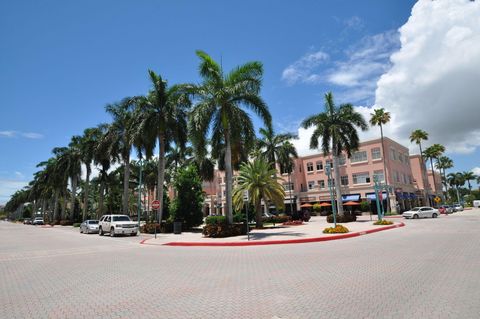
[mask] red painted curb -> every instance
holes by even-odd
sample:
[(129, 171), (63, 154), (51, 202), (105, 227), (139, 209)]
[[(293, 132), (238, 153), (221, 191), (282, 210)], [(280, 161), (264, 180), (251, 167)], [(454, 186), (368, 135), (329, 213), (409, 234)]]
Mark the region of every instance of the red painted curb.
[(213, 247), (230, 246), (228, 247), (239, 246), (255, 246), (266, 245), (287, 244), (291, 244), (306, 243), (327, 241), (344, 239), (368, 234), (405, 226), (404, 222), (398, 224), (376, 228), (364, 231), (331, 236), (308, 238), (301, 239), (281, 240), (260, 241), (240, 242), (221, 242), (213, 243), (191, 242), (172, 242), (161, 244), (145, 243), (152, 238), (148, 238), (141, 241), (140, 244), (159, 246), (165, 245), (168, 246), (177, 246), (192, 247), (196, 246)]

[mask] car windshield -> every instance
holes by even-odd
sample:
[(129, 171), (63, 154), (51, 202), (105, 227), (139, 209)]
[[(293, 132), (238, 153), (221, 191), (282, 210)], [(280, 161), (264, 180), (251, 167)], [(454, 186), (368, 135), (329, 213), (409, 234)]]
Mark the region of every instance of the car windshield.
[(38, 218), (35, 218), (35, 220), (42, 220), (44, 219), (40, 217), (36, 217)]
[(113, 217), (113, 221), (131, 221), (129, 217), (127, 216), (113, 216), (112, 219)]
[(88, 221), (88, 224), (97, 224), (100, 222), (97, 220), (92, 220)]

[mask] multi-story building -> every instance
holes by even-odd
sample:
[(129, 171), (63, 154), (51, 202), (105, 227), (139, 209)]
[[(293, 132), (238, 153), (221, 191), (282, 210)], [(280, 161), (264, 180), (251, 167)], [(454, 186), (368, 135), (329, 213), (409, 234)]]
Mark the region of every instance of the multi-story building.
[[(429, 185), (433, 185), (433, 178), (430, 182), (424, 181), (425, 166), (421, 164), (419, 155), (410, 156), (408, 148), (384, 136), (384, 142), (385, 158), (382, 153), (381, 140), (379, 139), (362, 142), (356, 152), (349, 158), (344, 153), (339, 159), (339, 172), (342, 197), (342, 201), (367, 201), (371, 203), (372, 210), (376, 210), (375, 199), (374, 178), (381, 182), (390, 186), (391, 191), (382, 191), (383, 204), (386, 208), (388, 196), (392, 210), (404, 210), (419, 205), (425, 205), (425, 190), (431, 197), (435, 194), (441, 194), (441, 187), (439, 175), (436, 173), (436, 185), (431, 187)], [(285, 203), (286, 212), (299, 210), (301, 205), (326, 202), (330, 202), (329, 183), (334, 187), (334, 180), (333, 163), (331, 155), (315, 154), (294, 159), (295, 165), (294, 170), (289, 174), (279, 172), (286, 192)], [(206, 206), (205, 210), (206, 214), (221, 214), (225, 201), (225, 176), (223, 172), (217, 171), (213, 182), (204, 182), (204, 189), (207, 194)], [(332, 179), (329, 180), (325, 169), (326, 165), (332, 168)]]

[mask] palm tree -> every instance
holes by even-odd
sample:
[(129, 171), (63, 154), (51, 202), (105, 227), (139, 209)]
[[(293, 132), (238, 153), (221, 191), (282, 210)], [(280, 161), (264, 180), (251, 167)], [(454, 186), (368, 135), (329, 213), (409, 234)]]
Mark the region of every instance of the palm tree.
[(428, 179), (426, 175), (426, 169), (423, 157), (423, 154), (421, 142), (423, 140), (428, 140), (428, 133), (420, 129), (417, 129), (412, 132), (410, 136), (410, 142), (415, 142), (418, 146), (419, 144), (421, 161), (422, 178), (424, 182), (425, 191), (424, 196), (425, 203), (429, 203), (428, 188)]
[(437, 170), (438, 168), (442, 174), (442, 170), (443, 172), (443, 176), (442, 181), (445, 187), (446, 191), (446, 195), (448, 195), (448, 185), (446, 175), (446, 169), (452, 168), (453, 166), (453, 162), (449, 157), (445, 156), (440, 156), (437, 160), (436, 164)]
[(267, 200), (272, 202), (279, 208), (284, 206), (285, 193), (283, 187), (274, 176), (274, 172), (275, 170), (270, 167), (270, 163), (266, 162), (263, 158), (258, 158), (251, 162), (243, 163), (240, 168), (239, 174), (236, 179), (237, 185), (233, 192), (233, 201), (237, 210), (242, 210), (244, 203), (244, 194), (248, 191), (248, 196), (254, 207), (256, 212), (256, 227), (260, 229), (263, 225), (262, 220), (262, 212), (261, 203), (262, 199), (266, 202)]
[(147, 159), (149, 159), (157, 141), (159, 148), (158, 158), (157, 193), (157, 198), (160, 202), (158, 219), (161, 223), (164, 206), (163, 199), (165, 173), (165, 156), (173, 141), (179, 148), (183, 149), (186, 143), (187, 137), (187, 112), (191, 104), (188, 96), (183, 86), (179, 85), (168, 87), (167, 83), (161, 76), (150, 70), (148, 70), (152, 88), (146, 96), (135, 98), (138, 105), (137, 114), (139, 124), (137, 132), (139, 136), (143, 136), (143, 140), (141, 143), (146, 152)]
[[(391, 119), (390, 112), (385, 111), (384, 107), (379, 109), (374, 109), (374, 113), (369, 114), (371, 115), (370, 124), (376, 126), (378, 125), (380, 127), (381, 137), (381, 151), (383, 162), (384, 171), (385, 183), (388, 184), (388, 179), (386, 165), (386, 158), (384, 150), (383, 124), (384, 125), (391, 121), (389, 120)], [(387, 211), (391, 211), (390, 204), (390, 200), (388, 196), (387, 197)]]
[[(191, 113), (190, 122), (191, 140), (195, 149), (205, 150), (207, 133), (211, 130), (212, 155), (216, 158), (223, 153), (224, 158), (226, 181), (226, 202), (225, 213), (228, 223), (233, 223), (232, 204), (232, 182), (233, 178), (232, 161), (232, 151), (235, 147), (238, 151), (243, 148), (244, 152), (240, 152), (236, 154), (247, 154), (255, 139), (255, 135), (252, 120), (244, 108), (251, 110), (261, 118), (267, 127), (271, 127), (271, 116), (267, 106), (260, 96), (260, 92), (262, 81), (263, 67), (260, 62), (250, 62), (237, 67), (225, 75), (220, 65), (204, 52), (196, 51), (197, 55), (201, 60), (199, 69), (200, 75), (203, 81), (200, 85), (192, 86), (193, 92), (198, 101)], [(225, 152), (220, 152), (220, 148)]]
[(88, 209), (89, 188), (90, 184), (90, 178), (92, 170), (92, 165), (94, 158), (96, 148), (102, 135), (101, 129), (97, 127), (92, 128), (88, 128), (84, 130), (84, 133), (80, 140), (80, 148), (82, 156), (82, 161), (86, 167), (86, 176), (84, 194), (84, 200), (82, 216), (82, 220), (85, 220)]
[(302, 122), (301, 126), (305, 129), (312, 127), (315, 128), (310, 140), (310, 149), (317, 149), (319, 146), (319, 139), (321, 139), (321, 146), (325, 157), (332, 149), (332, 154), (335, 178), (335, 185), (339, 216), (343, 214), (342, 197), (340, 183), (340, 178), (338, 158), (344, 150), (350, 159), (352, 152), (359, 148), (359, 139), (357, 127), (364, 131), (368, 130), (368, 126), (362, 115), (354, 110), (352, 104), (343, 104), (338, 107), (334, 104), (333, 94), (330, 92), (325, 94), (325, 111), (309, 117)]
[(445, 148), (443, 145), (437, 144), (433, 144), (433, 145), (425, 149), (424, 153), (423, 154), (424, 157), (430, 160), (433, 182), (435, 188), (436, 188), (435, 171), (434, 172), (433, 162), (434, 158), (436, 160), (445, 152)]
[(471, 193), (472, 188), (470, 182), (471, 180), (475, 180), (477, 177), (473, 172), (469, 171), (466, 171), (462, 173), (462, 175), (463, 179), (467, 182), (470, 193)]
[(464, 185), (465, 184), (465, 180), (462, 173), (456, 172), (458, 173), (449, 173), (447, 176), (447, 180), (450, 185), (450, 186), (455, 187), (457, 196), (457, 202), (460, 203), (459, 187)]
[(298, 155), (295, 146), (289, 141), (285, 141), (280, 147), (278, 157), (278, 161), (280, 168), (280, 173), (288, 173), (288, 180), (289, 190), (290, 212), (293, 213), (292, 190), (291, 174), (295, 166), (293, 159), (298, 157)]
[(113, 123), (108, 128), (107, 134), (104, 137), (111, 148), (117, 150), (121, 156), (124, 168), (122, 203), (122, 208), (123, 214), (128, 214), (129, 200), (129, 187), (130, 165), (130, 155), (136, 137), (134, 133), (137, 133), (137, 123), (133, 114), (135, 100), (131, 98), (124, 98), (121, 102), (107, 105), (106, 108), (107, 113), (111, 114), (113, 118)]
[(298, 137), (294, 134), (290, 133), (276, 134), (271, 126), (266, 128), (260, 128), (259, 133), (260, 131), (261, 138), (257, 140), (257, 146), (265, 160), (271, 165), (271, 168), (276, 169), (276, 164), (280, 155), (281, 149), (285, 142)]

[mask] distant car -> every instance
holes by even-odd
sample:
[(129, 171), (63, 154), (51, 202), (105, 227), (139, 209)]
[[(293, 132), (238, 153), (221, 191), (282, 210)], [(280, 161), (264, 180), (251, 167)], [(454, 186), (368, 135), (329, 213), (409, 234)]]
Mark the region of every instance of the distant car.
[(463, 211), (464, 209), (462, 205), (458, 204), (454, 204), (453, 206), (456, 212), (457, 211)]
[(32, 225), (44, 225), (44, 221), (42, 217), (37, 217), (33, 220)]
[(28, 224), (32, 224), (32, 220), (30, 218), (26, 218), (23, 220), (23, 224), (26, 224), (24, 225)]
[(130, 219), (130, 217), (126, 215), (103, 215), (99, 222), (99, 235), (102, 236), (106, 233), (109, 233), (111, 237), (113, 237), (118, 234), (124, 234), (133, 236), (137, 236), (138, 230), (138, 224)]
[(451, 206), (447, 205), (443, 205), (438, 208), (438, 209), (441, 214), (449, 214), (453, 213), (453, 208)]
[(98, 233), (99, 231), (99, 221), (97, 220), (86, 220), (79, 226), (80, 233), (84, 233), (88, 234), (93, 233)]
[(415, 207), (408, 211), (403, 212), (402, 216), (405, 218), (411, 218), (415, 219), (422, 218), (429, 218), (429, 217), (433, 218), (437, 218), (440, 212), (436, 209), (431, 207), (423, 206), (425, 207)]

